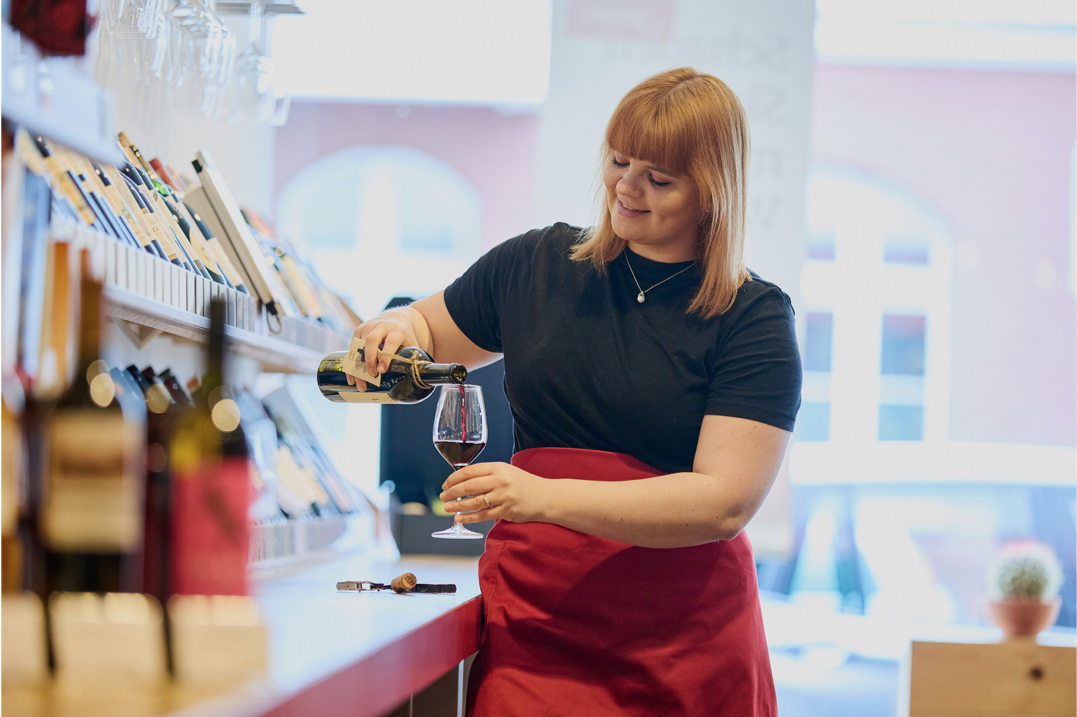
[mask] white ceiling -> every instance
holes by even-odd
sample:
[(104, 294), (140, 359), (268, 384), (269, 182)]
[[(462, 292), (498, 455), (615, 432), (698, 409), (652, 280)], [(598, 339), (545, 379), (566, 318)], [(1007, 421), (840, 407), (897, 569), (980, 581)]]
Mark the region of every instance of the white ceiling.
[(901, 2), (875, 0), (817, 0), (816, 50), (818, 59), (825, 63), (974, 68), (1074, 72), (1077, 58), (1077, 4), (1072, 0), (907, 0)]
[[(306, 16), (282, 16), (276, 23), (273, 53), (296, 97), (333, 101), (411, 102), (536, 107), (545, 99), (549, 78), (551, 0), (401, 0), (392, 3), (369, 0), (298, 0)], [(1077, 3), (1070, 0), (817, 0), (816, 55), (821, 63), (1074, 72), (1077, 61)], [(682, 4), (707, 0), (679, 0)]]

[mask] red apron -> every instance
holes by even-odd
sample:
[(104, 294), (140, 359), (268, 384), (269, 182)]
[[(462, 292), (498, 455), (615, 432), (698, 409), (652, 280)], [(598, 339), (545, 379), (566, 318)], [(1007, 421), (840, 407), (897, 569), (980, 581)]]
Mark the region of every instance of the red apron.
[[(469, 675), (468, 717), (639, 715), (685, 715), (743, 717), (774, 717), (778, 712), (759, 602), (752, 549), (744, 533), (732, 540), (679, 549), (648, 549), (596, 537), (546, 523), (514, 523), (499, 519), (489, 533), (479, 568), (485, 623), (479, 652)], [(648, 478), (662, 473), (627, 455), (591, 450), (540, 447), (515, 454), (512, 464), (534, 474), (550, 478), (615, 481)]]

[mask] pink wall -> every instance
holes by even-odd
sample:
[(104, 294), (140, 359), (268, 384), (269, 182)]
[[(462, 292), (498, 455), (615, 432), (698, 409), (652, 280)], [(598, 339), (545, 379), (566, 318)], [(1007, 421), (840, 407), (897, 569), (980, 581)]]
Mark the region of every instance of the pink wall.
[[(949, 220), (957, 246), (970, 241), (978, 251), (978, 266), (964, 267), (955, 260), (953, 280), (953, 327), (950, 411), (951, 440), (1066, 445), (1076, 444), (1077, 311), (1068, 286), (1070, 265), (1071, 155), (1075, 140), (1075, 76), (1071, 74), (1037, 74), (818, 66), (815, 75), (812, 142), (813, 160), (853, 165), (899, 181), (931, 202)], [(1045, 260), (1056, 270), (1053, 289), (1042, 289), (1034, 280), (1035, 267)]]
[(483, 249), (489, 248), (532, 227), (528, 226), (537, 126), (536, 115), (506, 115), (484, 108), (410, 106), (402, 118), (396, 106), (322, 103), (295, 103), (291, 108), (288, 123), (277, 131), (274, 186), (274, 197), (278, 198), (283, 187), (295, 174), (309, 164), (338, 150), (365, 144), (400, 144), (432, 154), (460, 171), (474, 186), (480, 195), (483, 207)]

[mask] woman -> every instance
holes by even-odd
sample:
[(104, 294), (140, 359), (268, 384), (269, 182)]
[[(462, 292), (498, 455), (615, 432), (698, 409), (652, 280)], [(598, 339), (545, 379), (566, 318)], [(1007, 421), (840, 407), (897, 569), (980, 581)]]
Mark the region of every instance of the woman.
[[(483, 462), (452, 473), (441, 496), (461, 524), (496, 519), (479, 566), (486, 624), (468, 688), (468, 715), (775, 715), (775, 700), (750, 546), (742, 530), (763, 501), (779, 469), (799, 405), (801, 373), (790, 300), (779, 288), (747, 272), (743, 255), (749, 136), (744, 108), (729, 87), (713, 77), (684, 67), (652, 77), (629, 92), (615, 111), (606, 130), (600, 224), (586, 233), (562, 224), (524, 234), (494, 248), (444, 291), (360, 325), (355, 334), (391, 353), (408, 344), (422, 347), (439, 360), (479, 367), (505, 357), (505, 387), (514, 417), (515, 454), (511, 464)], [(387, 369), (372, 351), (367, 371)]]

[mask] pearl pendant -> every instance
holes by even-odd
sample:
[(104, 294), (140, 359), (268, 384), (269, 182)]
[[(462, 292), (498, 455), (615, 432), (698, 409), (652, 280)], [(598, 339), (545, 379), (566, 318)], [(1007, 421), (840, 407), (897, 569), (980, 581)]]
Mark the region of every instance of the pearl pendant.
[(643, 302), (644, 304), (645, 298), (644, 294), (642, 291), (638, 294), (637, 298), (637, 302), (642, 304)]

